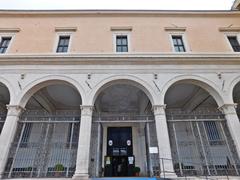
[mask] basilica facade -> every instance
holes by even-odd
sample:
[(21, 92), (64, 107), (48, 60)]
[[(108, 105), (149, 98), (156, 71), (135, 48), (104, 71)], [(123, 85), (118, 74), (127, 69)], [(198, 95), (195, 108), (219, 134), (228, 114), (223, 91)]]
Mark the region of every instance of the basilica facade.
[(231, 11), (187, 11), (83, 10), (16, 11), (18, 10), (0, 10), (0, 179), (24, 178), (61, 178), (86, 179), (104, 177), (128, 177), (138, 175), (145, 177), (167, 177), (171, 178), (186, 177), (218, 177), (238, 179), (240, 172), (240, 109), (238, 105), (240, 101), (240, 20), (239, 1), (236, 1)]

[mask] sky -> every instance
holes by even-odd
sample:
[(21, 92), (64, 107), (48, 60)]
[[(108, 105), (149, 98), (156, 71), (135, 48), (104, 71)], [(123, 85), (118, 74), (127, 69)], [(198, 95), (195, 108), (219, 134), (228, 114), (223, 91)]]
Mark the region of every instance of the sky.
[(40, 9), (139, 9), (144, 10), (142, 9), (151, 10), (230, 10), (234, 0), (0, 0), (0, 9), (33, 9), (31, 10)]

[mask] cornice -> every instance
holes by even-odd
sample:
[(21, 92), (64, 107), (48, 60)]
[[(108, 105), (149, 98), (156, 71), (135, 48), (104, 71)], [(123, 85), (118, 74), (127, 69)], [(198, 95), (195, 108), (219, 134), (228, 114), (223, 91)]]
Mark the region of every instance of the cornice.
[(182, 64), (185, 65), (192, 64), (207, 65), (211, 64), (215, 65), (233, 65), (240, 64), (240, 53), (219, 54), (215, 54), (209, 53), (210, 54), (202, 53), (171, 53), (155, 54), (145, 53), (143, 54), (67, 54), (63, 55), (55, 54), (8, 54), (0, 55), (0, 65), (106, 65), (149, 65), (166, 64), (170, 65), (173, 64), (178, 65)]
[(81, 9), (77, 10), (1, 10), (0, 8), (0, 16), (15, 16), (19, 17), (24, 16), (22, 17), (33, 16), (99, 16), (151, 16), (181, 16), (185, 16), (189, 17), (190, 15), (194, 17), (195, 16), (199, 17), (212, 16), (219, 16), (226, 17), (226, 15), (231, 16), (240, 16), (240, 12), (239, 11), (231, 10), (113, 10), (85, 10)]

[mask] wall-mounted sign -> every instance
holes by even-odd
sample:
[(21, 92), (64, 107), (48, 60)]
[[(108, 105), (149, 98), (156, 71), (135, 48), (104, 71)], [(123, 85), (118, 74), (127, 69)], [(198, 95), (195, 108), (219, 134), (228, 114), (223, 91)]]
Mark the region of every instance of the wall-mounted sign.
[(149, 153), (152, 154), (157, 154), (158, 152), (158, 147), (149, 147)]
[(109, 140), (108, 143), (109, 146), (112, 146), (113, 145), (113, 141), (111, 140)]
[(130, 156), (129, 158), (128, 156), (128, 160), (129, 164), (134, 164), (134, 157)]

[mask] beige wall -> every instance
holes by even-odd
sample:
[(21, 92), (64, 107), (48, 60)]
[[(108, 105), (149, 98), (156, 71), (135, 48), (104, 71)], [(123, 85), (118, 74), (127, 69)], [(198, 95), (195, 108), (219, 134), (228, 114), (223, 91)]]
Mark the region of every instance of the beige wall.
[(181, 27), (186, 27), (185, 35), (187, 43), (191, 52), (232, 52), (223, 32), (219, 32), (219, 27), (226, 27), (230, 25), (233, 27), (240, 27), (240, 12), (218, 13), (198, 13), (200, 12), (185, 14), (160, 12), (148, 14), (135, 13), (107, 13), (97, 14), (93, 12), (89, 13), (68, 13), (64, 14), (58, 13), (39, 14), (35, 13), (19, 13), (16, 15), (13, 13), (0, 12), (0, 28), (21, 28), (20, 32), (17, 32), (15, 37), (8, 52), (11, 53), (50, 53), (55, 52), (56, 41), (56, 37), (55, 27), (77, 27), (77, 31), (73, 33), (72, 45), (70, 51), (74, 53), (113, 53), (113, 32), (110, 28), (114, 26), (132, 26), (131, 37), (131, 52), (141, 53), (142, 52), (153, 52), (157, 53), (168, 52), (172, 52), (172, 49), (169, 37), (169, 32), (165, 31), (163, 27), (174, 27), (174, 25)]

